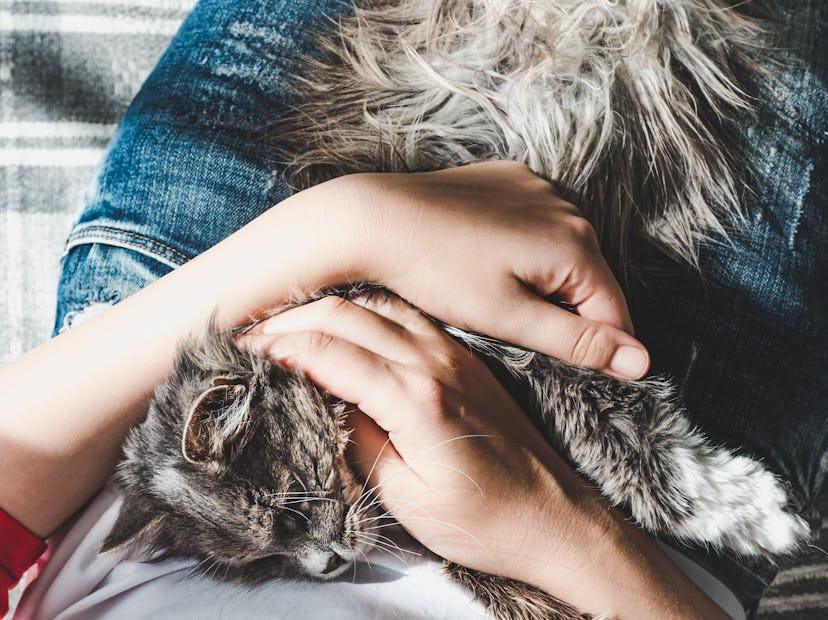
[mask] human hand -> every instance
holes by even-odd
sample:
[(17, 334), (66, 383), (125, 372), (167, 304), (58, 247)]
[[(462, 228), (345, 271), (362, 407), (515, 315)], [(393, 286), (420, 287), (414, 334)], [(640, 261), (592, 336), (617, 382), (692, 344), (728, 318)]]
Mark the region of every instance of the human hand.
[(299, 370), (325, 390), (359, 408), (349, 417), (353, 432), (349, 456), (388, 511), (421, 542), (441, 556), (471, 568), (530, 583), (590, 613), (609, 613), (610, 617), (720, 618), (723, 612), (681, 574), (646, 535), (629, 523), (559, 458), (481, 361), (437, 328), (434, 323), (399, 299), (375, 297), (350, 302), (333, 296), (288, 311), (264, 321), (242, 338), (251, 346), (262, 347), (281, 364)]
[(527, 545), (526, 536), (540, 528), (547, 529), (543, 521), (549, 517), (548, 503), (563, 505), (543, 461), (552, 452), (523, 413), (482, 362), (440, 330), (420, 312), (397, 299), (375, 295), (369, 300), (348, 301), (332, 296), (282, 313), (256, 326), (246, 338), (263, 347), (282, 364), (299, 368), (321, 387), (358, 407), (349, 422), (354, 429), (351, 456), (389, 511), (421, 542), (447, 559), (491, 573), (522, 576), (524, 563), (514, 551)]
[[(650, 365), (645, 347), (632, 336), (633, 328), (622, 292), (600, 251), (594, 230), (575, 207), (558, 196), (553, 185), (536, 176), (526, 165), (500, 160), (433, 172), (409, 174), (359, 174), (339, 180), (351, 188), (367, 233), (366, 279), (381, 283), (443, 322), (542, 352), (574, 364), (589, 367), (624, 379), (641, 378)], [(577, 314), (564, 310), (543, 298), (553, 298), (575, 308)]]

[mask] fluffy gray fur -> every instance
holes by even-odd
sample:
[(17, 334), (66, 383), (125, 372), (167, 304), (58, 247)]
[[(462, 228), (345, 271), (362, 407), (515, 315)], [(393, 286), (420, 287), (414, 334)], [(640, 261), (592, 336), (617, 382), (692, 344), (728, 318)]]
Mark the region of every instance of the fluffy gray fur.
[(540, 175), (556, 182), (567, 198), (579, 206), (598, 231), (605, 254), (623, 266), (633, 237), (652, 242), (668, 255), (696, 264), (699, 241), (712, 232), (721, 234), (739, 215), (739, 183), (728, 148), (727, 116), (749, 109), (748, 88), (761, 76), (755, 58), (764, 41), (761, 23), (749, 15), (754, 3), (703, 0), (357, 0), (354, 14), (318, 37), (321, 53), (310, 59), (298, 78), (296, 112), (276, 120), (271, 132), (299, 187), (352, 171), (427, 171), (484, 159), (501, 158), (524, 162)]
[[(373, 518), (367, 513), (376, 503), (358, 486), (343, 454), (348, 435), (341, 424), (343, 405), (326, 398), (307, 379), (270, 362), (264, 354), (241, 349), (234, 341), (233, 331), (211, 324), (203, 338), (182, 344), (171, 377), (157, 389), (146, 420), (129, 435), (117, 476), (125, 501), (103, 549), (126, 548), (201, 559), (203, 568), (222, 578), (249, 584), (278, 576), (305, 576), (324, 580), (339, 574), (365, 546), (376, 542), (362, 526)], [(711, 444), (689, 421), (674, 398), (671, 386), (664, 380), (625, 382), (487, 338), (447, 327), (448, 332), (485, 360), (510, 389), (553, 446), (616, 505), (628, 511), (639, 525), (653, 532), (749, 554), (790, 552), (809, 533), (805, 520), (789, 511), (786, 486), (756, 461)], [(495, 617), (513, 619), (583, 617), (566, 604), (530, 586), (447, 563), (447, 571), (485, 602)]]

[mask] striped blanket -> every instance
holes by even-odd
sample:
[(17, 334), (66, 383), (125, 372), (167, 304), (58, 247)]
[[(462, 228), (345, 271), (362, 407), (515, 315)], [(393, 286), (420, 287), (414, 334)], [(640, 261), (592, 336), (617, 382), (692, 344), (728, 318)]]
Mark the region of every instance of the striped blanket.
[(0, 301), (0, 363), (9, 360), (47, 338), (51, 332), (60, 254), (70, 224), (79, 207), (84, 190), (120, 117), (195, 0), (56, 0), (40, 1), (0, 0), (0, 282), (4, 283)]
[[(81, 202), (83, 193), (121, 115), (195, 0), (0, 0), (0, 284), (0, 363), (8, 361), (47, 338), (51, 331), (55, 289), (64, 238)], [(763, 604), (760, 618), (828, 619), (828, 537), (828, 519), (817, 523), (822, 535), (800, 560), (782, 572)], [(823, 514), (828, 514), (828, 493), (822, 493)]]

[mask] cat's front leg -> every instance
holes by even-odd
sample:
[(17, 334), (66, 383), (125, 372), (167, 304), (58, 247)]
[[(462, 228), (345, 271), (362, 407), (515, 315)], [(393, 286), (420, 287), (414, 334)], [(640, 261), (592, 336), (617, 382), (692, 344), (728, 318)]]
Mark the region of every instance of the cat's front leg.
[(537, 355), (526, 375), (533, 385), (543, 423), (551, 439), (584, 475), (596, 483), (611, 503), (628, 508), (636, 521), (644, 528), (683, 540), (698, 541), (746, 554), (789, 553), (810, 534), (806, 521), (791, 510), (787, 486), (758, 461), (716, 445), (693, 426), (675, 397), (671, 384), (665, 380), (623, 382)]

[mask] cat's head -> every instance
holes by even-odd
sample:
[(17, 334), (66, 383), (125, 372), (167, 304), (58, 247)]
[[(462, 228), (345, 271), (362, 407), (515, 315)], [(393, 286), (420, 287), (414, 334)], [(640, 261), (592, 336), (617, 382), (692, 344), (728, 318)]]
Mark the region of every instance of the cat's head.
[(304, 377), (272, 363), (265, 354), (238, 347), (230, 330), (211, 324), (203, 338), (181, 345), (171, 377), (155, 391), (146, 420), (129, 434), (116, 476), (125, 498), (116, 522), (101, 550), (123, 548), (153, 552), (159, 556), (181, 556), (201, 559), (203, 571), (236, 581), (253, 582), (277, 576), (302, 575), (326, 580), (342, 572), (360, 547), (361, 491), (344, 456), (348, 436), (341, 407), (334, 406)]

